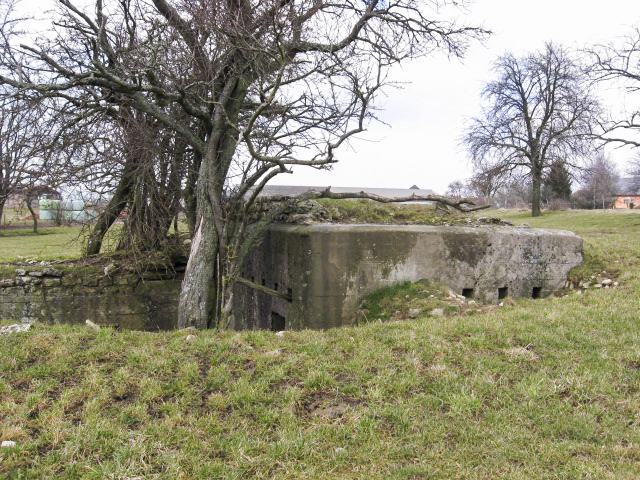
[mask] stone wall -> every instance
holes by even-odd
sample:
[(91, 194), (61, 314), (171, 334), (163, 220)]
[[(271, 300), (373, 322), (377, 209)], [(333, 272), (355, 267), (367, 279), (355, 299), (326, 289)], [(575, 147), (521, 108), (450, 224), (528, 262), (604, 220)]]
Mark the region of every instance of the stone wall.
[(445, 284), (455, 292), (488, 303), (498, 303), (502, 298), (545, 297), (559, 289), (565, 284), (569, 270), (581, 263), (582, 240), (572, 232), (503, 226), (483, 226), (463, 227), (400, 225), (336, 225), (320, 224), (309, 226), (274, 225), (246, 263), (243, 276), (249, 280), (292, 296), (290, 302), (241, 285), (236, 286), (234, 327), (240, 329), (328, 328), (353, 323), (361, 300), (376, 289), (399, 282), (424, 279)]
[(31, 323), (38, 321), (61, 323), (84, 323), (87, 319), (97, 324), (116, 325), (126, 329), (151, 330), (176, 328), (178, 297), (180, 286), (180, 277), (173, 272), (145, 272), (141, 274), (125, 271), (101, 272), (94, 269), (78, 268), (63, 269), (50, 266), (26, 266), (18, 269), (11, 275), (4, 275), (0, 280), (0, 319), (20, 321)]

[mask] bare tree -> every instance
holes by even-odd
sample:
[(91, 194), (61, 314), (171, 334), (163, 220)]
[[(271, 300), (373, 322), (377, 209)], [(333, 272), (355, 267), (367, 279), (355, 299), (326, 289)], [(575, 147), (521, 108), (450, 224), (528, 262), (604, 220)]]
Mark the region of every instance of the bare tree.
[(37, 128), (36, 117), (25, 105), (4, 97), (4, 101), (0, 105), (0, 216), (8, 198), (13, 195), (18, 195), (27, 185), (30, 179), (30, 175), (36, 167), (32, 154), (35, 129)]
[(490, 201), (496, 194), (508, 181), (508, 176), (497, 174), (494, 170), (490, 169), (485, 171), (477, 169), (469, 181), (469, 188), (471, 191), (474, 198), (482, 199), (486, 202)]
[(585, 193), (587, 194), (593, 209), (603, 208), (604, 209), (610, 206), (617, 189), (619, 178), (617, 170), (611, 159), (599, 152), (587, 161), (587, 163), (581, 174), (580, 181)]
[(593, 129), (600, 114), (600, 106), (585, 78), (583, 70), (564, 47), (548, 43), (542, 51), (533, 53), (520, 58), (507, 54), (499, 58), (492, 68), (498, 79), (488, 83), (483, 90), (483, 96), (488, 104), (480, 118), (473, 119), (463, 138), (474, 163), (481, 171), (490, 172), (494, 175), (503, 175), (515, 169), (524, 168), (529, 174), (532, 185), (532, 216), (541, 215), (541, 188), (544, 172), (555, 162), (574, 163), (593, 149)]
[[(56, 186), (55, 179), (48, 167), (48, 162), (46, 156), (52, 128), (42, 102), (31, 99), (18, 98), (11, 89), (5, 89), (0, 92), (0, 216), (2, 213), (6, 202), (10, 197), (19, 198), (29, 209), (33, 216), (32, 202), (38, 199), (38, 194), (45, 185)], [(34, 222), (34, 230), (38, 229)]]
[(500, 208), (530, 208), (531, 190), (531, 182), (527, 175), (520, 172), (513, 172), (507, 177), (502, 177), (504, 181), (500, 185), (493, 195), (492, 200), (492, 204)]
[[(218, 0), (194, 2), (96, 0), (92, 14), (68, 0), (59, 0), (54, 34), (34, 45), (4, 46), (13, 56), (6, 58), (0, 82), (25, 91), (62, 98), (76, 107), (118, 115), (123, 108), (144, 113), (171, 131), (192, 150), (198, 170), (193, 185), (196, 201), (193, 241), (181, 293), (179, 326), (225, 326), (230, 322), (233, 289), (245, 256), (280, 209), (288, 207), (284, 201), (255, 224), (247, 224), (248, 214), (268, 180), (299, 166), (327, 168), (337, 161), (336, 151), (375, 118), (375, 96), (387, 83), (387, 71), (394, 64), (439, 50), (461, 57), (469, 40), (484, 36), (487, 32), (478, 28), (458, 26), (438, 15), (439, 8), (462, 2), (404, 0), (355, 2)], [(316, 196), (330, 196), (330, 192), (315, 192)], [(173, 108), (183, 112), (173, 116)]]
[[(54, 154), (55, 149), (51, 148), (56, 121), (50, 114), (49, 98), (25, 94), (10, 84), (3, 84), (0, 88), (0, 216), (9, 197), (19, 198), (30, 211), (34, 224), (33, 230), (37, 233), (37, 217), (33, 205), (43, 192), (51, 191), (51, 186), (56, 184), (56, 179), (49, 160)], [(25, 33), (20, 29), (20, 23), (29, 19), (12, 17), (13, 11), (16, 4), (15, 0), (2, 0), (0, 4), (0, 66), (11, 68), (20, 79), (25, 79), (22, 56), (14, 52), (10, 47), (11, 42)]]
[[(193, 152), (176, 132), (167, 128), (152, 116), (129, 108), (121, 108), (117, 111), (81, 110), (67, 103), (62, 105), (52, 105), (50, 117), (57, 123), (53, 139), (46, 149), (51, 175), (64, 184), (66, 189), (103, 205), (89, 232), (84, 254), (92, 255), (100, 252), (104, 237), (112, 225), (126, 211), (123, 228), (115, 229), (113, 238), (121, 248), (134, 253), (159, 248), (166, 243), (169, 226), (177, 220), (183, 184), (189, 181), (187, 173), (193, 167)], [(179, 110), (171, 114), (179, 115)]]
[(459, 180), (455, 180), (449, 184), (446, 192), (446, 196), (450, 198), (458, 199), (465, 198), (470, 196), (470, 191), (467, 182)]
[[(72, 167), (78, 171), (78, 182), (85, 184), (89, 171), (85, 159), (97, 157), (99, 167), (106, 162), (113, 163), (111, 159), (115, 156), (115, 169), (104, 170), (100, 168), (95, 172), (100, 180), (108, 180), (112, 187), (106, 190), (102, 184), (99, 194), (110, 193), (110, 200), (98, 217), (89, 235), (85, 254), (90, 255), (99, 253), (106, 233), (123, 212), (127, 212), (122, 228), (118, 232), (118, 248), (134, 252), (158, 249), (165, 242), (171, 223), (175, 225), (181, 204), (183, 179), (187, 177), (186, 173), (192, 166), (192, 150), (187, 147), (181, 136), (177, 136), (174, 131), (167, 129), (153, 117), (137, 111), (132, 111), (109, 120), (107, 124), (115, 138), (110, 138), (106, 148), (101, 148), (89, 155), (84, 156), (80, 164), (73, 162)], [(78, 136), (81, 141), (86, 140), (95, 128)], [(85, 152), (87, 147), (83, 146), (78, 151)]]
[[(640, 89), (640, 27), (635, 27), (618, 41), (595, 47), (589, 50), (593, 63), (591, 74), (598, 81), (614, 82), (629, 93), (637, 93)], [(626, 114), (626, 118), (612, 119), (603, 123), (604, 131), (602, 138), (606, 142), (635, 147), (640, 147), (640, 106), (636, 103)]]
[(628, 188), (631, 190), (624, 192), (616, 192), (619, 193), (631, 193), (631, 191), (636, 192), (640, 191), (640, 154), (637, 154), (629, 160), (626, 167), (626, 172), (625, 172), (628, 176)]

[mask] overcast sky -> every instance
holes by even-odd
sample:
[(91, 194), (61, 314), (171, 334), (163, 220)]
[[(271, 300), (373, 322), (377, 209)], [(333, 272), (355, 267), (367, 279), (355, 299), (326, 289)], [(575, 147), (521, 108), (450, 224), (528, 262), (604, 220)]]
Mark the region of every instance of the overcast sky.
[[(570, 0), (538, 0), (531, 2), (500, 0), (477, 0), (464, 16), (466, 24), (483, 26), (495, 33), (484, 45), (475, 44), (463, 60), (449, 60), (443, 55), (422, 59), (395, 71), (395, 77), (411, 83), (402, 90), (391, 90), (383, 100), (384, 110), (379, 116), (390, 126), (373, 125), (347, 148), (339, 152), (340, 162), (328, 173), (298, 167), (292, 175), (281, 175), (272, 180), (273, 184), (407, 188), (413, 185), (443, 193), (451, 181), (470, 177), (471, 167), (458, 140), (463, 129), (465, 120), (479, 114), (480, 92), (484, 83), (492, 78), (489, 69), (496, 57), (508, 51), (515, 54), (538, 50), (549, 40), (575, 48), (615, 39), (640, 22), (640, 0), (610, 0), (606, 2)], [(620, 167), (634, 152), (608, 149)], [(640, 102), (639, 93), (628, 98), (627, 103)]]
[[(378, 116), (389, 125), (375, 124), (338, 153), (339, 162), (329, 172), (300, 167), (291, 175), (279, 175), (271, 183), (275, 184), (362, 187), (408, 188), (413, 185), (443, 193), (451, 181), (469, 178), (471, 170), (466, 153), (458, 143), (466, 120), (480, 113), (480, 92), (484, 84), (492, 78), (490, 68), (493, 61), (507, 51), (517, 54), (539, 50), (548, 40), (578, 49), (590, 45), (615, 40), (640, 22), (640, 0), (581, 1), (577, 0), (537, 0), (530, 2), (502, 0), (477, 0), (459, 13), (459, 21), (468, 25), (481, 26), (495, 33), (484, 44), (474, 43), (464, 59), (448, 59), (442, 53), (407, 64), (393, 71), (393, 78), (407, 83), (402, 90), (388, 90), (380, 102), (385, 109)], [(36, 14), (51, 7), (53, 0), (23, 0), (22, 7)], [(626, 160), (635, 153), (629, 149), (614, 149), (607, 146), (607, 151), (623, 171)], [(621, 104), (619, 93), (611, 89), (604, 93), (608, 102)], [(626, 105), (640, 105), (640, 92), (626, 98)]]

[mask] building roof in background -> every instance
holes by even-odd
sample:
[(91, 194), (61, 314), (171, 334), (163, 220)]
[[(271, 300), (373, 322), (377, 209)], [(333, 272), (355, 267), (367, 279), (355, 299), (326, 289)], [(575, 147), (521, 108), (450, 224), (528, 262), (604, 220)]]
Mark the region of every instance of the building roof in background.
[[(413, 195), (420, 196), (434, 195), (434, 191), (427, 189), (409, 188), (405, 189), (397, 188), (378, 188), (356, 187), (335, 187), (331, 186), (331, 191), (337, 193), (358, 193), (363, 191), (368, 194), (375, 195), (387, 198), (399, 198)], [(277, 185), (266, 185), (259, 196), (270, 196), (281, 195), (290, 196), (299, 195), (313, 190), (319, 192), (325, 190), (328, 186), (299, 186)]]

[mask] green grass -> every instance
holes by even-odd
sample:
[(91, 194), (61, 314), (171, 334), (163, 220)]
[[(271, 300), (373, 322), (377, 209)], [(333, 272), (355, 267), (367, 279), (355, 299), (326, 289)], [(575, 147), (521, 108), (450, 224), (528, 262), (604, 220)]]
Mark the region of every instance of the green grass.
[[(587, 253), (606, 265), (615, 264), (620, 287), (540, 300), (524, 300), (480, 314), (449, 315), (370, 324), (326, 331), (286, 332), (282, 337), (269, 332), (120, 332), (105, 328), (97, 332), (84, 326), (38, 325), (26, 333), (0, 337), (0, 440), (14, 440), (17, 447), (0, 449), (0, 478), (290, 479), (638, 479), (640, 451), (640, 216), (574, 212), (551, 214), (535, 220), (515, 212), (499, 212), (504, 216), (536, 226), (559, 226), (582, 233)], [(404, 308), (401, 298), (414, 303), (437, 287), (417, 283), (379, 294), (380, 315)]]
[(41, 259), (54, 260), (80, 257), (82, 246), (82, 227), (66, 227), (39, 228), (38, 235), (28, 229), (0, 230), (0, 262), (11, 262), (28, 259), (43, 260)]
[(362, 301), (360, 307), (363, 314), (362, 317), (370, 321), (383, 321), (405, 319), (416, 316), (415, 312), (419, 311), (418, 315), (428, 315), (436, 308), (442, 309), (443, 313), (451, 314), (463, 311), (459, 302), (446, 302), (449, 288), (423, 280), (414, 283), (405, 282), (382, 288), (374, 292)]
[[(38, 233), (34, 233), (31, 228), (0, 229), (0, 262), (12, 262), (30, 260), (58, 260), (75, 259), (80, 257), (88, 234), (88, 226), (74, 225), (72, 226), (48, 227), (38, 228)], [(114, 253), (121, 224), (116, 223), (111, 228), (104, 239), (102, 253), (110, 254)]]
[(437, 208), (431, 205), (391, 204), (378, 203), (370, 200), (340, 200), (320, 199), (316, 201), (322, 205), (329, 211), (332, 221), (342, 223), (367, 223), (390, 224), (466, 224), (469, 216), (461, 213)]

